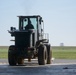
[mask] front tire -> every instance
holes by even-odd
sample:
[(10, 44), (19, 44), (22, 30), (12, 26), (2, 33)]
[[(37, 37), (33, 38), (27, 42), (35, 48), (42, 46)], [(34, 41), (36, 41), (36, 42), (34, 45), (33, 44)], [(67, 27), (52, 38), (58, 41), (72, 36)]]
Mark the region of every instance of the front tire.
[(15, 53), (15, 46), (10, 46), (8, 50), (8, 59), (9, 65), (11, 65), (12, 66), (17, 64), (17, 59)]
[(46, 46), (42, 45), (40, 45), (38, 49), (38, 64), (41, 65), (45, 65), (46, 64), (47, 54), (46, 50)]

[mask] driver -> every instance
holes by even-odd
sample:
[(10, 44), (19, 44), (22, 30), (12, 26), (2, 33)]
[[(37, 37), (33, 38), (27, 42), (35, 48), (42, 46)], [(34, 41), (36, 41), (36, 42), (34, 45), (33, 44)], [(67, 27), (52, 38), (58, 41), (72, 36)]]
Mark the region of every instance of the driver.
[(28, 19), (28, 23), (25, 27), (26, 31), (28, 29), (34, 29), (34, 27), (31, 23), (30, 19)]

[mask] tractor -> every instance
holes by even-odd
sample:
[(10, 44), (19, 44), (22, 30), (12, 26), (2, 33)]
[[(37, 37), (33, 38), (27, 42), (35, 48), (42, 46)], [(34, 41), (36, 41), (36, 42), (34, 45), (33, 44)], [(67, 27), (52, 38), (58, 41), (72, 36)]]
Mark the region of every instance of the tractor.
[(51, 64), (52, 54), (51, 45), (49, 43), (49, 35), (48, 33), (44, 33), (44, 23), (42, 17), (39, 15), (35, 15), (31, 16), (18, 16), (19, 20), (19, 26), (17, 30), (16, 27), (10, 27), (10, 30), (7, 31), (12, 35), (10, 36), (15, 37), (13, 38), (15, 39), (10, 41), (14, 41), (14, 45), (10, 45), (8, 51), (8, 61), (9, 65), (22, 65), (24, 64), (24, 60), (27, 59), (28, 59), (28, 62), (31, 62), (32, 59), (38, 59), (38, 64), (40, 65)]

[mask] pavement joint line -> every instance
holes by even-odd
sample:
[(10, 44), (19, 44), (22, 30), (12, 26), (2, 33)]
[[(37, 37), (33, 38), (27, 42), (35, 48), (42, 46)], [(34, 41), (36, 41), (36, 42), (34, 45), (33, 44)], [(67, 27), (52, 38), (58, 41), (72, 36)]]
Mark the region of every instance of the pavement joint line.
[[(76, 65), (76, 63), (53, 63), (48, 65), (72, 65), (72, 64)], [(2, 63), (4, 62), (0, 63), (0, 65), (5, 65), (9, 63)], [(32, 66), (33, 66), (33, 65), (32, 64)], [(46, 65), (45, 64), (45, 66), (46, 66)]]
[(50, 65), (72, 65), (72, 64), (76, 65), (76, 63), (55, 63)]

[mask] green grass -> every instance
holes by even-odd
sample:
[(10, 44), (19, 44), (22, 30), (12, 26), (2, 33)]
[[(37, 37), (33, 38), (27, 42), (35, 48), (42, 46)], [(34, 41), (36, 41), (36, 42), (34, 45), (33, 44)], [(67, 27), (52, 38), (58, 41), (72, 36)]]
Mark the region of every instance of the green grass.
[[(58, 46), (53, 46), (52, 49), (52, 55), (54, 56), (51, 56), (57, 59), (76, 59), (76, 47), (70, 46), (66, 46), (62, 47)], [(8, 47), (4, 46), (6, 47), (2, 46), (0, 46), (0, 59), (7, 59), (8, 55)]]
[(6, 59), (8, 56), (8, 47), (4, 46), (0, 46), (0, 59)]
[(52, 47), (52, 54), (54, 58), (59, 59), (76, 59), (76, 47), (66, 46), (64, 47)]

